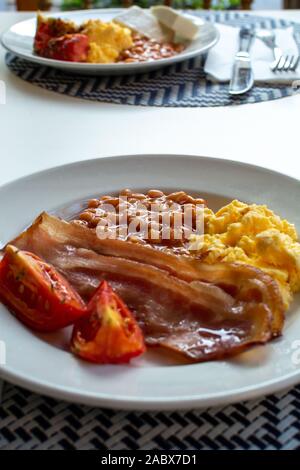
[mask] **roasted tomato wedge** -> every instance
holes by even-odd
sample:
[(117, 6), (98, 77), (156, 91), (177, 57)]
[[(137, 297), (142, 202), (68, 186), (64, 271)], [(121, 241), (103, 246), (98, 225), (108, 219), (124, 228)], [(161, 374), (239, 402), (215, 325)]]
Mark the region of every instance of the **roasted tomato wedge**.
[(70, 21), (66, 21), (59, 18), (47, 18), (38, 13), (37, 20), (37, 25), (35, 37), (34, 42), (34, 48), (35, 52), (41, 55), (44, 55), (46, 49), (50, 40), (50, 39), (65, 35), (66, 34), (72, 34), (77, 32), (77, 28), (75, 24)]
[(80, 62), (86, 61), (89, 49), (89, 42), (88, 38), (85, 34), (81, 34), (67, 34), (63, 36), (55, 38), (49, 40), (47, 47), (44, 52), (44, 55), (49, 58), (57, 60), (69, 61)]
[(0, 299), (4, 303), (12, 310), (21, 321), (34, 330), (47, 332), (54, 331), (74, 323), (86, 312), (86, 308), (85, 304), (79, 295), (69, 284), (66, 279), (62, 276), (50, 265), (41, 260), (40, 258), (29, 252), (19, 250), (12, 245), (8, 245), (5, 250), (5, 254), (0, 264)]
[(127, 363), (132, 358), (141, 354), (145, 351), (144, 339), (141, 331), (137, 323), (132, 314), (123, 302), (111, 288), (106, 281), (103, 281), (98, 288), (87, 306), (88, 314), (75, 324), (71, 341), (71, 349), (73, 353), (90, 362), (105, 364), (112, 364)]
[(52, 29), (50, 23), (42, 20), (39, 16), (38, 21), (36, 33), (34, 41), (34, 49), (36, 53), (41, 54), (42, 54), (51, 38), (54, 37)]

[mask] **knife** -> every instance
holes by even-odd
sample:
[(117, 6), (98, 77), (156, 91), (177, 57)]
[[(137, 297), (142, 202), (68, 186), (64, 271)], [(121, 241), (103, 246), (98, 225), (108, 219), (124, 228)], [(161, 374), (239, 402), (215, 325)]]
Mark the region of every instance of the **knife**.
[(295, 24), (293, 31), (293, 37), (296, 43), (298, 51), (298, 56), (294, 62), (292, 71), (296, 71), (299, 65), (300, 61), (300, 29), (298, 25), (296, 26)]
[(234, 61), (232, 76), (229, 87), (229, 93), (232, 95), (239, 95), (245, 93), (251, 89), (254, 83), (254, 76), (253, 71), (251, 65), (251, 61), (249, 52), (253, 41), (254, 36), (252, 28), (246, 27), (242, 27), (239, 34), (239, 51), (236, 55)]

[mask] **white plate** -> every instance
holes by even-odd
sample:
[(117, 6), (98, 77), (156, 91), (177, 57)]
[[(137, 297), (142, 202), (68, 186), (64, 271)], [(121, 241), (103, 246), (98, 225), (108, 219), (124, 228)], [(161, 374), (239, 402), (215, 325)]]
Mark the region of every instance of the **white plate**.
[[(10, 52), (20, 57), (42, 65), (52, 66), (66, 71), (85, 74), (100, 75), (117, 75), (146, 72), (179, 62), (202, 54), (206, 52), (217, 43), (219, 37), (219, 33), (216, 27), (211, 23), (204, 23), (198, 38), (191, 42), (183, 52), (173, 57), (150, 62), (132, 63), (94, 64), (74, 62), (59, 61), (40, 57), (33, 53), (33, 40), (36, 28), (36, 18), (34, 18), (17, 23), (4, 32), (1, 39), (3, 46)], [(55, 17), (68, 18), (79, 24), (88, 19), (100, 19), (107, 22), (112, 20), (122, 9), (98, 9), (96, 10), (86, 10), (82, 11), (53, 13), (48, 16)]]
[[(63, 334), (55, 335), (36, 335), (19, 323), (4, 307), (0, 305), (0, 340), (5, 342), (7, 350), (7, 364), (0, 367), (0, 375), (7, 380), (35, 391), (62, 399), (107, 407), (137, 409), (177, 409), (218, 405), (252, 398), (260, 395), (277, 391), (300, 381), (300, 366), (297, 362), (297, 350), (292, 348), (300, 341), (300, 299), (297, 295), (288, 314), (283, 337), (265, 346), (258, 347), (231, 360), (189, 365), (175, 365), (162, 360), (161, 356), (148, 353), (131, 364), (123, 366), (104, 366), (90, 365), (77, 359), (61, 346)], [(299, 208), (300, 186), (299, 182), (286, 176), (256, 167), (224, 160), (183, 156), (123, 156), (87, 161), (59, 167), (23, 178), (0, 188), (1, 242), (8, 241), (27, 225), (43, 210), (52, 210), (76, 200), (101, 193), (110, 193), (125, 187), (140, 189), (154, 187), (173, 190), (179, 188), (204, 196), (214, 209), (235, 198), (249, 202), (264, 203), (300, 228), (300, 215)]]

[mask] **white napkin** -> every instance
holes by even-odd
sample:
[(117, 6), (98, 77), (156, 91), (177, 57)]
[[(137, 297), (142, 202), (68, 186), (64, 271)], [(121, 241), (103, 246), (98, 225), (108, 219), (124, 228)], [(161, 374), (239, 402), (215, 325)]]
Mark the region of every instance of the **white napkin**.
[[(204, 68), (205, 72), (217, 81), (224, 82), (229, 81), (231, 77), (234, 57), (238, 51), (239, 37), (239, 28), (223, 25), (216, 25), (220, 33), (220, 39), (216, 46), (210, 50)], [(272, 50), (265, 45), (259, 38), (254, 39), (250, 52), (255, 79), (255, 81), (266, 81), (272, 83), (283, 83), (290, 82), (294, 80), (300, 79), (300, 64), (295, 72), (271, 72), (270, 65), (274, 59)], [(282, 49), (284, 53), (295, 54), (299, 54), (298, 48), (293, 37), (293, 27), (283, 29), (275, 29), (277, 45)]]

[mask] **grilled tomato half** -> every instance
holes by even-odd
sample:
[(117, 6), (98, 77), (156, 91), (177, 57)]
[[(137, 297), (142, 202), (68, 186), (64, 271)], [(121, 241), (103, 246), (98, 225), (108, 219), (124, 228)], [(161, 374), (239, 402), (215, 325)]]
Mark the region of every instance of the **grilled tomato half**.
[(29, 327), (35, 330), (43, 332), (50, 332), (67, 326), (76, 322), (86, 311), (86, 306), (77, 292), (73, 289), (65, 278), (56, 271), (53, 267), (42, 260), (37, 256), (29, 252), (20, 250), (10, 244), (5, 248), (5, 253), (0, 265), (0, 299), (4, 303), (15, 313), (16, 317)]

